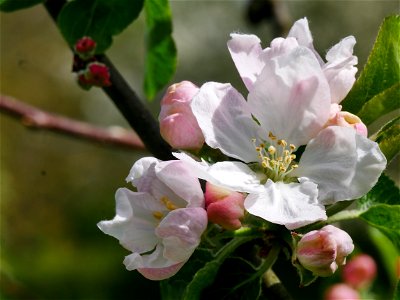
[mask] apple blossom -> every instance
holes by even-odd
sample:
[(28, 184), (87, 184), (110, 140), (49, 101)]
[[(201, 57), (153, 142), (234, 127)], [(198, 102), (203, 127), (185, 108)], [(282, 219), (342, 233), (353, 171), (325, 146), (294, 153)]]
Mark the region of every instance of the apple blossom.
[[(353, 37), (343, 40), (328, 52), (328, 62), (324, 63), (313, 48), (311, 35), (305, 18), (295, 23), (287, 38), (275, 38), (267, 49), (262, 49), (258, 38), (253, 35), (233, 34), (228, 46), (239, 73), (249, 91), (247, 100), (229, 84), (210, 82), (204, 84), (192, 100), (191, 107), (208, 145), (219, 150), (236, 161), (218, 162), (211, 165), (204, 161), (198, 162), (183, 153), (174, 154), (179, 158), (191, 164), (199, 177), (219, 186), (240, 192), (250, 193), (245, 200), (244, 205), (247, 211), (270, 222), (284, 225), (291, 230), (327, 218), (324, 205), (361, 197), (373, 187), (386, 165), (386, 160), (376, 143), (359, 134), (352, 128), (337, 126), (326, 126), (331, 114), (331, 105), (340, 102), (354, 81), (350, 75), (354, 73), (353, 65), (357, 60), (352, 54)], [(297, 151), (299, 147), (306, 145), (300, 159)]]
[(297, 245), (296, 252), (297, 258), (303, 267), (311, 271), (316, 275), (321, 276), (330, 276), (337, 270), (338, 266), (346, 264), (345, 263), (346, 256), (350, 254), (353, 251), (354, 247), (351, 237), (346, 232), (331, 225), (328, 225), (319, 230), (310, 231), (301, 238)]
[(206, 182), (205, 203), (209, 222), (218, 224), (224, 228), (230, 230), (234, 230), (239, 229), (242, 225), (241, 220), (244, 216), (244, 207), (243, 205), (245, 196), (241, 193), (228, 190), (211, 184), (212, 183)]
[(182, 81), (169, 87), (161, 102), (161, 110), (159, 116), (161, 136), (174, 148), (179, 149), (188, 149), (199, 150), (204, 143), (204, 137), (192, 112), (190, 106), (191, 101), (194, 95), (198, 92), (199, 88), (189, 81)]
[(173, 276), (189, 258), (200, 242), (200, 238), (207, 225), (207, 215), (204, 209), (204, 197), (198, 179), (193, 176), (185, 164), (179, 161), (173, 161), (161, 162), (154, 158), (148, 157), (139, 160), (134, 164), (127, 179), (137, 188), (137, 193), (125, 188), (118, 189), (116, 193), (116, 215), (113, 220), (99, 222), (98, 227), (105, 233), (117, 238), (122, 246), (133, 252), (125, 257), (124, 264), (128, 270), (137, 270), (145, 277), (152, 280), (161, 280)]

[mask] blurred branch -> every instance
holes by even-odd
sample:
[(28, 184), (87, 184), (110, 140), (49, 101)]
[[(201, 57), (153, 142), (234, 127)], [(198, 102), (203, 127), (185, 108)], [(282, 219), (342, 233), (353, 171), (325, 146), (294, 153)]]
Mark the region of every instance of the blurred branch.
[(250, 22), (257, 24), (264, 20), (267, 21), (272, 21), (274, 32), (274, 36), (286, 36), (290, 28), (292, 22), (291, 18), (286, 2), (283, 0), (249, 0), (248, 5), (247, 12), (247, 16)]
[[(97, 56), (98, 60), (108, 66), (110, 72), (112, 85), (108, 87), (104, 87), (103, 90), (110, 98), (114, 103), (133, 129), (139, 136), (143, 142), (147, 150), (151, 152), (156, 157), (163, 160), (175, 159), (172, 155), (170, 146), (163, 140), (160, 134), (157, 120), (153, 117), (151, 113), (134, 91), (130, 87), (123, 77), (108, 58), (104, 55)], [(57, 18), (61, 10), (68, 1), (62, 0), (47, 0), (44, 5), (50, 15), (57, 24)]]
[(0, 110), (21, 119), (24, 126), (42, 129), (46, 129), (58, 132), (92, 141), (127, 147), (133, 149), (145, 149), (143, 143), (135, 133), (119, 127), (100, 128), (84, 122), (74, 120), (55, 114), (44, 111), (8, 96), (0, 95)]

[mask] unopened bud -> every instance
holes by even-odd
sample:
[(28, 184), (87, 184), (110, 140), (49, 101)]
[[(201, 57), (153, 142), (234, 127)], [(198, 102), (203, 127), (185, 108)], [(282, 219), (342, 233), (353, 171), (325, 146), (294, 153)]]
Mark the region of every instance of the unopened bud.
[(228, 230), (235, 230), (241, 228), (241, 220), (244, 216), (244, 194), (237, 192), (228, 190), (211, 184), (208, 181), (206, 184), (205, 201), (208, 218), (209, 222), (217, 224)]
[(95, 41), (91, 38), (86, 36), (77, 41), (74, 47), (75, 53), (79, 55), (82, 59), (87, 59), (94, 55), (95, 50), (97, 45)]
[(188, 81), (183, 81), (169, 87), (161, 102), (161, 110), (159, 116), (161, 136), (174, 148), (179, 149), (194, 150), (198, 150), (204, 145), (204, 136), (192, 111), (190, 105), (192, 99), (199, 89), (196, 85)]
[(346, 265), (343, 269), (343, 274), (342, 272), (343, 279), (346, 283), (356, 288), (362, 288), (367, 286), (373, 281), (376, 276), (377, 272), (377, 266), (374, 260), (371, 256), (365, 254), (361, 254), (351, 259)]
[(345, 264), (345, 257), (353, 251), (354, 247), (351, 237), (345, 232), (331, 225), (327, 225), (321, 229), (312, 231), (303, 236), (297, 245), (296, 255), (299, 261), (303, 267), (311, 271), (316, 275), (325, 277), (333, 274), (337, 269), (339, 265)]
[(87, 69), (83, 70), (78, 73), (78, 82), (83, 88), (88, 89), (92, 86), (105, 87), (110, 86), (111, 84), (109, 71), (106, 65), (98, 62), (95, 62), (88, 64)]
[(366, 126), (361, 120), (358, 116), (355, 115), (345, 111), (341, 111), (341, 106), (337, 104), (332, 104), (331, 107), (330, 118), (327, 123), (326, 126), (335, 126), (348, 127), (352, 128), (359, 134), (365, 137), (367, 137), (368, 133), (367, 127)]
[(336, 284), (332, 286), (325, 292), (324, 296), (324, 300), (357, 300), (361, 299), (361, 298), (358, 292), (351, 287), (343, 283), (339, 283), (341, 284)]

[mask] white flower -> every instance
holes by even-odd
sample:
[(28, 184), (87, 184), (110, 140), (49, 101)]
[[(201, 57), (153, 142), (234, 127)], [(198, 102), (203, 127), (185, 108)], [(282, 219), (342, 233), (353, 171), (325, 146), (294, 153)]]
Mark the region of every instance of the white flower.
[(137, 270), (148, 279), (161, 280), (173, 276), (189, 258), (200, 242), (200, 238), (207, 225), (207, 214), (204, 208), (204, 197), (198, 179), (192, 175), (190, 171), (182, 161), (173, 161), (161, 162), (154, 158), (149, 157), (138, 160), (133, 166), (127, 180), (137, 187), (137, 192), (133, 192), (125, 188), (118, 189), (116, 193), (116, 215), (113, 220), (99, 222), (98, 227), (105, 233), (117, 238), (122, 246), (133, 252), (125, 258), (124, 263), (128, 270)]
[[(306, 18), (295, 23), (287, 39), (279, 38), (273, 40), (270, 47), (263, 50), (257, 36), (233, 34), (227, 46), (249, 92), (247, 100), (229, 84), (210, 82), (204, 84), (192, 101), (192, 109), (208, 145), (239, 161), (227, 161), (209, 165), (205, 162), (198, 163), (185, 154), (175, 154), (179, 158), (191, 163), (198, 176), (214, 184), (234, 190), (249, 193), (243, 205), (252, 214), (274, 223), (285, 225), (289, 229), (294, 229), (316, 221), (326, 219), (325, 205), (362, 196), (370, 190), (387, 164), (377, 144), (357, 134), (354, 129), (335, 126), (325, 126), (330, 116), (330, 104), (340, 102), (353, 84), (355, 69), (353, 65), (357, 60), (351, 53), (355, 41), (353, 37), (346, 38), (328, 52), (328, 63), (324, 63), (314, 50)], [(301, 145), (307, 145), (300, 159), (296, 158), (295, 152)]]

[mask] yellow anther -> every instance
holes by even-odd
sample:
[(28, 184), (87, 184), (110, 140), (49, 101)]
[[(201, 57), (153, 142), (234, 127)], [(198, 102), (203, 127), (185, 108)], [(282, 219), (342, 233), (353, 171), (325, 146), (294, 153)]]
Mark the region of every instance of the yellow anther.
[(165, 196), (161, 198), (161, 200), (168, 210), (172, 211), (173, 210), (177, 209), (178, 207), (168, 199), (169, 198)]
[(155, 211), (154, 210), (153, 215), (156, 219), (161, 220), (163, 216), (163, 213), (159, 211)]
[(260, 143), (260, 145), (258, 145), (262, 148), (265, 148), (265, 144), (264, 143)]
[(278, 140), (277, 144), (283, 147), (286, 147), (287, 146), (287, 142), (284, 140)]
[(269, 165), (268, 161), (264, 160), (262, 162), (262, 167), (264, 168), (268, 168), (269, 166)]
[(251, 139), (252, 143), (256, 143), (256, 138), (253, 138)]
[(272, 140), (276, 140), (276, 136), (273, 135), (272, 132), (269, 132), (269, 133), (268, 137)]
[(261, 151), (261, 147), (257, 147), (255, 148), (257, 152), (260, 152)]
[(296, 157), (296, 155), (295, 154), (291, 154), (290, 157), (293, 161)]
[(276, 150), (276, 148), (275, 147), (271, 145), (271, 146), (268, 147), (268, 151), (271, 155), (275, 154)]
[(295, 164), (290, 167), (293, 169), (298, 168), (298, 166), (299, 165)]
[(290, 146), (291, 151), (294, 151), (296, 148), (297, 147), (293, 144), (288, 145)]
[(285, 157), (288, 157), (290, 153), (289, 150), (284, 150), (284, 152), (283, 153)]

